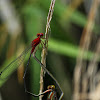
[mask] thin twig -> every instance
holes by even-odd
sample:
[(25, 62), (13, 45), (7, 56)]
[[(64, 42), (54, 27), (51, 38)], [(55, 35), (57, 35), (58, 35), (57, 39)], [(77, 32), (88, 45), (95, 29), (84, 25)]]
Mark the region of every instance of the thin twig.
[[(55, 1), (56, 0), (52, 0), (50, 5), (49, 12), (47, 18), (46, 30), (45, 35), (45, 43), (44, 47), (42, 51), (41, 58), (42, 56), (41, 63), (46, 66), (46, 58), (48, 45), (48, 36), (50, 28), (50, 24), (52, 17), (54, 9)], [(43, 70), (41, 67), (40, 80), (40, 93), (42, 93), (43, 89)], [(42, 100), (42, 96), (41, 97), (40, 95), (39, 100)]]

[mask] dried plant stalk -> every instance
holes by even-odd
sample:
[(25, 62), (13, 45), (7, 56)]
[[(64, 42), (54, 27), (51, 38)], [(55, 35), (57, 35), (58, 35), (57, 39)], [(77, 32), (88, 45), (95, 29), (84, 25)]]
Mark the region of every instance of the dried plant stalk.
[[(46, 58), (48, 45), (48, 36), (50, 28), (50, 24), (52, 17), (54, 9), (55, 1), (56, 0), (52, 0), (50, 6), (47, 18), (46, 30), (45, 35), (45, 42), (44, 47), (42, 51), (41, 58), (42, 56), (41, 63), (46, 66)], [(41, 67), (40, 80), (40, 93), (42, 93), (43, 89), (43, 70)], [(42, 100), (42, 96), (41, 97), (40, 95), (39, 100)]]
[[(98, 0), (93, 0), (93, 2), (91, 6), (90, 12), (88, 17), (88, 21), (87, 24), (84, 29), (83, 32), (80, 44), (81, 50), (80, 48), (79, 56), (77, 58), (76, 66), (75, 67), (74, 80), (75, 84), (74, 82), (74, 98), (72, 99), (77, 100), (81, 100), (79, 99), (86, 100), (84, 98), (84, 94), (82, 97), (82, 94), (81, 96), (79, 92), (80, 90), (80, 81), (82, 81), (83, 91), (82, 90), (83, 94), (86, 90), (85, 89), (87, 88), (86, 84), (87, 86), (86, 80), (87, 82), (86, 78), (85, 80), (81, 80), (81, 76), (82, 72), (81, 74), (82, 70), (83, 72), (82, 67), (84, 69), (86, 65), (86, 63), (84, 63), (84, 58), (83, 60), (84, 55), (84, 51), (88, 51), (88, 49), (90, 45), (92, 33), (94, 22), (95, 17), (98, 5)], [(84, 79), (85, 78), (85, 74), (83, 78)]]

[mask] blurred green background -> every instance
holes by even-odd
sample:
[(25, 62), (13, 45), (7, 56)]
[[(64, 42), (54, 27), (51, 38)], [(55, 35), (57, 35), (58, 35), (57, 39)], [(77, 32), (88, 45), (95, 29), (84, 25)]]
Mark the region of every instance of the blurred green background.
[[(64, 91), (64, 95), (63, 100), (70, 100), (72, 99), (73, 91), (73, 77), (74, 69), (76, 61), (76, 58), (78, 54), (80, 37), (81, 37), (82, 31), (87, 21), (87, 15), (91, 5), (91, 1), (86, 3), (86, 1), (80, 0), (56, 0), (55, 4), (54, 11), (50, 26), (51, 26), (49, 34), (48, 50), (47, 59), (47, 68), (55, 77), (58, 81), (61, 86), (63, 91)], [(45, 33), (46, 23), (50, 4), (51, 0), (18, 0), (6, 1), (0, 0), (1, 5), (2, 5), (0, 9), (0, 41), (1, 39), (0, 48), (0, 71), (6, 66), (22, 52), (27, 45), (31, 43), (32, 40), (36, 38), (36, 34), (39, 33)], [(3, 100), (39, 100), (39, 98), (35, 98), (29, 95), (24, 92), (23, 79), (23, 74), (25, 65), (26, 66), (28, 59), (29, 55), (28, 54), (23, 64), (14, 72), (5, 73), (10, 75), (10, 78), (2, 80), (0, 80), (0, 95), (2, 99)], [(26, 76), (26, 82), (28, 90), (34, 93), (38, 94), (39, 90), (40, 67), (40, 66), (32, 57), (31, 59), (27, 75)], [(46, 90), (48, 85), (53, 84), (56, 86), (57, 97), (58, 96), (59, 98), (60, 92), (60, 91), (53, 80), (46, 74), (44, 78), (44, 90)], [(93, 30), (97, 35), (100, 31), (99, 29), (100, 23), (98, 23), (98, 16), (97, 18), (97, 22)], [(41, 58), (41, 45), (40, 47), (37, 51), (36, 55), (40, 60)], [(47, 96), (45, 94), (43, 100), (46, 100)], [(99, 14), (100, 16), (100, 11)]]

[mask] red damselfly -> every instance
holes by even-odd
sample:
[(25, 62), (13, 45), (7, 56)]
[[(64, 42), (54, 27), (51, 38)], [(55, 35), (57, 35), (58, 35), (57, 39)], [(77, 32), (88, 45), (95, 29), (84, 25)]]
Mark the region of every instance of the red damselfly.
[[(37, 36), (37, 38), (32, 41), (30, 45), (29, 43), (29, 45), (19, 56), (5, 67), (4, 68), (1, 72), (0, 75), (0, 79), (3, 79), (1, 80), (8, 78), (9, 77), (9, 73), (13, 70), (15, 70), (19, 65), (20, 67), (20, 65), (24, 60), (24, 59), (28, 52), (29, 54), (30, 52), (30, 55), (27, 65), (28, 66), (31, 56), (35, 49), (37, 45), (41, 43), (41, 38), (43, 37), (43, 33), (38, 33)], [(4, 72), (5, 72), (5, 73), (4, 74)]]
[[(37, 95), (32, 93), (27, 90), (25, 80), (26, 74), (29, 64), (31, 56), (33, 53), (33, 58), (37, 61), (44, 70), (44, 71), (48, 73), (48, 74), (56, 83), (61, 91), (61, 94), (59, 100), (61, 100), (61, 99), (63, 96), (63, 92), (58, 82), (55, 78), (46, 68), (47, 67), (43, 65), (35, 55), (35, 49), (41, 42), (42, 44), (41, 40), (42, 41), (41, 39), (45, 39), (43, 38), (44, 34), (42, 33), (38, 33), (37, 36), (37, 38), (33, 40), (29, 46), (22, 52), (20, 56), (19, 56), (5, 67), (0, 73), (0, 78), (1, 80), (5, 79), (9, 77), (8, 73), (12, 71), (10, 70), (13, 70), (17, 68), (19, 66), (21, 66), (19, 65), (23, 62), (26, 55), (30, 50), (30, 54), (27, 65), (26, 66), (26, 67), (23, 78), (24, 82), (24, 84), (25, 92), (26, 92), (31, 95), (35, 97), (42, 95), (44, 93), (38, 94)], [(2, 73), (6, 72), (5, 73), (5, 74)]]

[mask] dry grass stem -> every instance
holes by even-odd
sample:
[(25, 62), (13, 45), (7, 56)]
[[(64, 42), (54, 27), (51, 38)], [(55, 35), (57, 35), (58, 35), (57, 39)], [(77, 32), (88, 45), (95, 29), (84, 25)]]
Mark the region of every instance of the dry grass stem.
[[(72, 99), (77, 100), (85, 100), (85, 97), (89, 96), (86, 94), (87, 95), (83, 95), (86, 93), (88, 87), (87, 86), (88, 82), (87, 79), (87, 75), (85, 74), (86, 72), (85, 73), (86, 69), (86, 63), (83, 59), (85, 50), (86, 51), (88, 51), (91, 41), (92, 35), (93, 35), (92, 32), (94, 24), (94, 20), (95, 20), (96, 13), (98, 6), (99, 2), (98, 4), (98, 0), (94, 0), (91, 6), (90, 12), (88, 16), (88, 20), (86, 25), (83, 31), (81, 40), (80, 45), (80, 49), (79, 54), (77, 58), (75, 69), (74, 76), (74, 98)], [(81, 92), (84, 94), (82, 95), (80, 95), (80, 91), (81, 89)], [(80, 84), (82, 84), (81, 88), (80, 88)], [(95, 60), (97, 60), (96, 58)]]
[[(50, 24), (52, 17), (54, 9), (55, 1), (56, 0), (52, 0), (50, 6), (47, 18), (46, 30), (45, 35), (45, 43), (44, 47), (42, 51), (41, 58), (42, 56), (41, 63), (46, 66), (46, 58), (48, 45), (48, 36), (50, 28)], [(44, 77), (43, 73), (43, 69), (41, 67), (40, 80), (40, 93), (42, 93), (43, 89), (43, 75)], [(40, 95), (39, 100), (42, 100), (42, 96), (41, 97)]]

